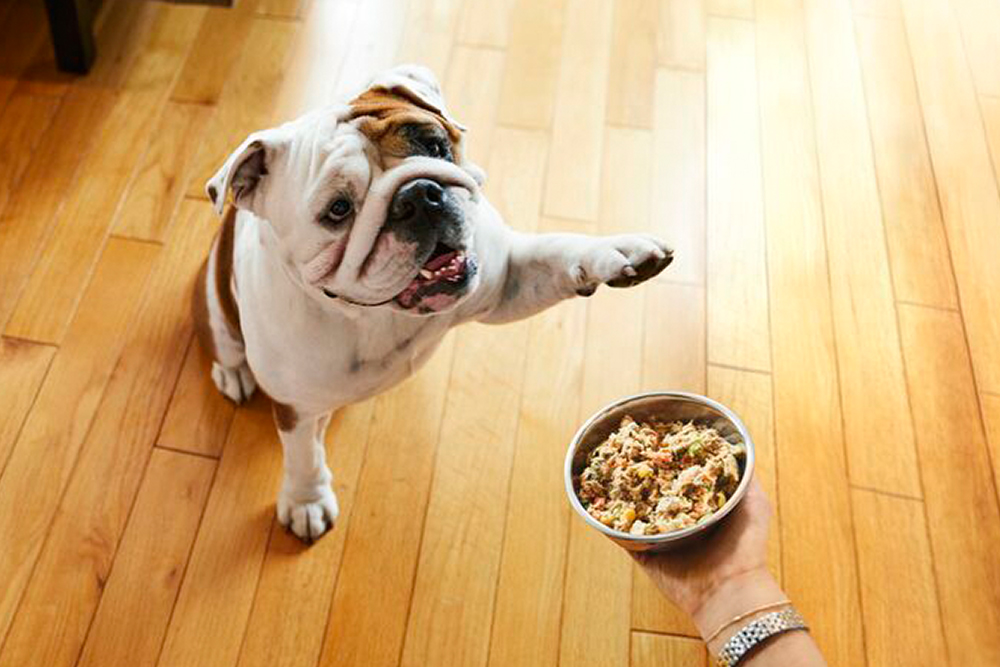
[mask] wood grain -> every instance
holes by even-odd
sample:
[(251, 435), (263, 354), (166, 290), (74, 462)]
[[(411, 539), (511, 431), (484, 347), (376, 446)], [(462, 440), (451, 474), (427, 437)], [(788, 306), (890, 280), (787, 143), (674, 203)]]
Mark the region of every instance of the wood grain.
[[(148, 280), (147, 291), (158, 298), (144, 301), (135, 318), (130, 335), (103, 396), (92, 425), (80, 449), (80, 455), (41, 553), (0, 657), (0, 665), (21, 665), (40, 655), (51, 665), (72, 664), (78, 655), (99, 600), (162, 419), (185, 354), (192, 327), (187, 318), (191, 285), (216, 225), (210, 214), (196, 201), (180, 209), (182, 216)], [(60, 606), (51, 605), (51, 600), (61, 600)]]
[(219, 667), (236, 663), (273, 523), (275, 494), (280, 485), (281, 465), (281, 448), (271, 414), (270, 402), (259, 393), (249, 405), (239, 410), (234, 420), (203, 517), (157, 665), (165, 667)]
[(981, 401), (987, 435), (987, 439), (990, 450), (992, 466), (994, 477), (994, 485), (998, 493), (998, 502), (1000, 502), (1000, 395), (981, 395)]
[(707, 13), (710, 17), (729, 18), (749, 20), (754, 20), (754, 3), (747, 0), (707, 0)]
[(601, 187), (601, 164), (604, 115), (608, 76), (608, 60), (611, 43), (611, 4), (598, 0), (568, 0), (561, 62), (556, 92), (545, 194), (542, 211), (545, 215), (591, 221), (597, 218)]
[(43, 380), (49, 368), (56, 349), (50, 346), (14, 339), (0, 338), (0, 405), (6, 406), (0, 415), (0, 479), (25, 420), (34, 403)]
[(311, 546), (304, 546), (294, 535), (277, 525), (273, 526), (239, 657), (239, 667), (278, 667), (298, 665), (314, 665), (322, 649), (331, 600), (338, 576), (354, 507), (358, 481), (366, 453), (374, 406), (374, 400), (340, 409), (332, 418), (327, 437), (330, 465), (334, 475), (334, 487), (341, 513), (332, 532)]
[[(105, 250), (70, 328), (69, 337), (55, 356), (0, 478), (0, 532), (4, 537), (5, 548), (0, 553), (0, 573), (5, 584), (0, 591), (0, 633), (6, 634), (83, 443), (117, 360), (157, 248), (145, 243), (113, 240)], [(116, 303), (118, 307), (108, 313), (107, 303)]]
[(204, 458), (156, 449), (152, 455), (95, 616), (78, 662), (81, 667), (101, 667), (107, 665), (155, 665), (209, 491), (213, 481), (216, 463)]
[(994, 97), (980, 96), (980, 103), (984, 124), (986, 131), (998, 186), (1000, 189), (1000, 169), (996, 169), (996, 165), (1000, 163), (1000, 97)]
[(713, 268), (707, 272), (708, 312), (707, 338), (708, 357), (711, 362), (751, 369), (767, 370), (771, 368), (768, 311), (768, 297), (759, 124), (754, 26), (744, 21), (710, 18), (707, 29), (708, 64), (706, 79), (707, 109), (707, 236), (706, 263)]
[(706, 10), (703, 0), (659, 0), (659, 12), (657, 50), (657, 60), (659, 65), (676, 69), (703, 71), (705, 67), (706, 35)]
[(900, 323), (920, 458), (929, 531), (948, 652), (953, 664), (988, 664), (1000, 660), (1000, 638), (994, 630), (1000, 622), (1000, 565), (994, 555), (1000, 547), (1000, 516), (974, 383), (961, 320), (956, 313), (900, 305)]
[[(785, 589), (810, 621), (821, 650), (831, 664), (864, 664), (862, 629), (856, 621), (860, 613), (854, 544), (840, 406), (830, 292), (805, 47), (800, 29), (804, 17), (798, 3), (781, 0), (760, 0), (756, 9), (764, 198), (767, 241), (776, 444), (780, 478), (778, 501), (781, 511), (782, 563)], [(811, 556), (822, 552), (822, 560)]]
[(58, 224), (50, 242), (32, 272), (6, 330), (8, 334), (39, 341), (56, 342), (61, 340), (79, 298), (78, 286), (86, 282), (111, 226), (111, 221), (152, 131), (179, 65), (187, 52), (203, 9), (179, 6), (163, 6), (149, 39), (128, 73), (123, 89), (102, 128), (95, 151), (90, 154), (81, 167), (87, 177), (79, 180), (58, 218)]
[(496, 50), (461, 46), (456, 46), (448, 70), (443, 89), (449, 91), (447, 100), (450, 113), (469, 129), (463, 136), (463, 154), (476, 164), (487, 165), (490, 159), (496, 112), (504, 66), (504, 55)]
[(56, 112), (61, 100), (57, 97), (22, 94), (15, 94), (6, 105), (0, 104), (3, 110), (0, 116), (0, 212), (4, 208), (30, 163), (35, 147), (44, 136)]
[(614, 4), (612, 47), (610, 55), (610, 76), (608, 86), (606, 120), (608, 124), (651, 129), (654, 103), (658, 6), (656, 0), (635, 0)]
[(235, 411), (233, 403), (221, 394), (211, 378), (211, 357), (204, 351), (196, 340), (192, 340), (186, 353), (181, 372), (173, 391), (157, 440), (158, 445), (171, 449), (219, 458)]
[(509, 40), (510, 26), (515, 0), (501, 0), (497, 2), (467, 2), (463, 4), (456, 40), (460, 44), (472, 46), (485, 46), (497, 48), (507, 48)]
[(560, 67), (560, 58), (568, 0), (515, 0), (511, 21), (509, 43), (501, 95), (497, 116), (499, 124), (540, 129), (551, 127)]
[(896, 298), (907, 302), (946, 308), (958, 307), (948, 245), (941, 216), (937, 188), (924, 134), (923, 120), (905, 33), (899, 16), (891, 19), (855, 17), (858, 52), (864, 77), (866, 100), (882, 209)]
[[(905, 664), (930, 666), (948, 664), (925, 520), (923, 502), (855, 489), (852, 493), (855, 528), (858, 542), (859, 576), (863, 586), (862, 605), (865, 629), (867, 664), (871, 667)], [(886, 539), (886, 529), (891, 526), (893, 539)]]
[(428, 500), (452, 356), (453, 337), (448, 337), (423, 370), (398, 388), (376, 399), (374, 421), (369, 438), (366, 464), (359, 479), (356, 501), (361, 510), (352, 519), (331, 608), (320, 664), (333, 665), (396, 666), (399, 660), (406, 630), (406, 620), (417, 563), (424, 514)]
[(443, 76), (447, 69), (462, 4), (462, 0), (438, 0), (431, 2), (417, 0), (408, 3), (406, 17), (396, 56), (396, 62), (417, 62), (427, 67)]
[(275, 103), (274, 92), (282, 82), (286, 59), (299, 27), (296, 23), (254, 18), (246, 38), (255, 48), (245, 50), (229, 74), (211, 119), (204, 131), (204, 138), (191, 168), (191, 177), (185, 193), (188, 197), (205, 199), (204, 185), (230, 154), (250, 133), (270, 126)]
[(697, 640), (680, 637), (652, 634), (641, 632), (631, 632), (631, 667), (661, 667), (665, 665), (680, 665), (695, 667), (707, 665), (707, 653), (702, 643)]
[(200, 144), (211, 110), (206, 106), (167, 102), (132, 181), (116, 214), (113, 230), (117, 235), (162, 242), (187, 186), (191, 164)]
[(986, 95), (1000, 96), (1000, 4), (987, 0), (953, 0), (952, 5), (960, 24), (967, 59), (978, 93)]
[[(920, 487), (912, 426), (909, 415), (893, 292), (870, 139), (859, 63), (854, 43), (853, 18), (847, 6), (834, 0), (808, 0), (805, 4), (807, 53), (812, 87), (820, 177), (846, 447), (851, 482), (869, 488), (919, 497)], [(872, 442), (883, 443), (876, 449)]]
[(705, 283), (706, 184), (705, 161), (705, 76), (699, 73), (661, 69), (657, 72), (654, 122), (652, 182), (656, 184), (651, 193), (651, 231), (661, 236), (675, 252), (675, 258), (667, 272), (671, 280), (701, 285)]
[(971, 355), (980, 389), (1000, 393), (1000, 290), (1000, 264), (990, 260), (992, 249), (1000, 246), (1000, 203), (973, 83), (965, 62), (959, 27), (946, 0), (902, 0), (903, 10), (931, 155), (940, 198)]

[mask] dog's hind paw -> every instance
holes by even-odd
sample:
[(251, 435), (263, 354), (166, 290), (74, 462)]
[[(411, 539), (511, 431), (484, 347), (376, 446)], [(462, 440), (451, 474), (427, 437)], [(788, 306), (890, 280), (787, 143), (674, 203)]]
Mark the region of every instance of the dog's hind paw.
[(277, 517), (279, 522), (306, 543), (311, 543), (333, 528), (339, 513), (339, 507), (335, 494), (328, 485), (320, 485), (311, 490), (307, 498), (291, 493), (285, 486), (279, 495), (277, 503)]
[(221, 393), (237, 404), (245, 403), (251, 397), (256, 388), (256, 382), (250, 369), (245, 363), (236, 368), (226, 367), (213, 361), (211, 376), (216, 386)]

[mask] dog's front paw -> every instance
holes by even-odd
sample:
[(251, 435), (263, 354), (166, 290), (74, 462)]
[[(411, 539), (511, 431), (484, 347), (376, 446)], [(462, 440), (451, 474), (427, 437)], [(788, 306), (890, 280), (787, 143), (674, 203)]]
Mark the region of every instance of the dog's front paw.
[(306, 543), (311, 543), (333, 528), (339, 513), (339, 506), (333, 490), (326, 484), (311, 486), (307, 489), (297, 488), (285, 483), (279, 496), (277, 504), (277, 515), (279, 522)]
[(236, 368), (226, 367), (213, 360), (211, 375), (213, 381), (220, 392), (236, 404), (241, 404), (249, 400), (256, 388), (256, 381), (249, 367), (245, 363)]
[(607, 284), (612, 287), (619, 288), (630, 287), (645, 281), (657, 275), (672, 262), (673, 252), (661, 241), (652, 236), (635, 234), (611, 237), (606, 239), (583, 258), (576, 271), (577, 293), (586, 297), (594, 293), (600, 284)]

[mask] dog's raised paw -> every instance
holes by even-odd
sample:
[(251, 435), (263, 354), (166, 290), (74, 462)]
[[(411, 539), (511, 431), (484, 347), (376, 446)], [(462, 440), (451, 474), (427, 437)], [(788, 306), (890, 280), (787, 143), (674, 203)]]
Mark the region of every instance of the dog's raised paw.
[(615, 288), (621, 288), (630, 287), (650, 279), (662, 272), (673, 261), (673, 251), (655, 237), (644, 235), (632, 235), (612, 238), (614, 250), (624, 258), (625, 262), (615, 275), (605, 280), (608, 285)]
[(226, 367), (213, 360), (211, 376), (216, 386), (221, 393), (237, 404), (242, 404), (251, 397), (256, 388), (256, 382), (250, 369), (245, 363), (236, 368)]
[(333, 528), (339, 513), (339, 506), (335, 495), (331, 488), (325, 485), (313, 489), (305, 496), (293, 493), (284, 488), (279, 495), (277, 505), (277, 516), (279, 523), (288, 529), (304, 542), (311, 543)]

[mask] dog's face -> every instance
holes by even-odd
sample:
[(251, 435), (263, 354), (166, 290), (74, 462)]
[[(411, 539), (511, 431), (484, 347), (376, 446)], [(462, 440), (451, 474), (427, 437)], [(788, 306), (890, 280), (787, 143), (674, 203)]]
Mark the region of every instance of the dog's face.
[(481, 171), (463, 159), (462, 128), (448, 114), (434, 77), (424, 68), (406, 66), (387, 71), (345, 106), (314, 112), (279, 127), (254, 133), (234, 152), (206, 187), (219, 213), (230, 190), (236, 204), (269, 222), (291, 276), (313, 295), (338, 308), (392, 308), (421, 316), (451, 309), (475, 288), (478, 278), (472, 240), (480, 199)]

